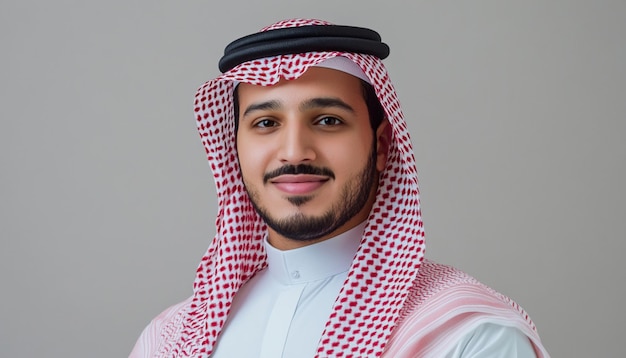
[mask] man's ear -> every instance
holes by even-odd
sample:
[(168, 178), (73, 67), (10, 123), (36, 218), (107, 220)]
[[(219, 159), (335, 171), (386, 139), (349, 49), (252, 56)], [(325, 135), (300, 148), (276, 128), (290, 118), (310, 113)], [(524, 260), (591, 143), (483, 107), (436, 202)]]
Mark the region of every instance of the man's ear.
[(377, 129), (375, 134), (377, 146), (376, 151), (377, 155), (376, 164), (376, 168), (378, 172), (382, 172), (385, 167), (387, 161), (389, 148), (390, 148), (392, 137), (392, 133), (391, 126), (388, 121), (386, 117), (385, 117)]

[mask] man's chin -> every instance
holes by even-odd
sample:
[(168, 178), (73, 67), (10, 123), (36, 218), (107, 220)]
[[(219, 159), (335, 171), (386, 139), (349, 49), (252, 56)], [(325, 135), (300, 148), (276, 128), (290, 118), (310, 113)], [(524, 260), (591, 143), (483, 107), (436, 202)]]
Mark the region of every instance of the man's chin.
[(264, 220), (273, 231), (286, 238), (297, 241), (313, 241), (327, 235), (336, 229), (336, 221), (333, 215), (325, 214), (327, 215), (307, 215), (301, 212), (278, 219), (274, 218), (263, 217)]
[(313, 196), (290, 196), (286, 198), (288, 202), (297, 207), (300, 207), (309, 202), (313, 199)]

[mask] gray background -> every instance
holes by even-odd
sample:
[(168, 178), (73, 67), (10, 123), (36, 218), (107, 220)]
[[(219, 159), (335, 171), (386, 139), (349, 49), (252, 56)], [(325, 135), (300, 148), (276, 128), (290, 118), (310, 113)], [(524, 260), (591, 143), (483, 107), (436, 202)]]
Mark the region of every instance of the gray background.
[(125, 357), (145, 324), (164, 308), (190, 295), (196, 267), (212, 236), (215, 212), (213, 184), (192, 115), (193, 94), (202, 82), (219, 74), (216, 64), (226, 43), (282, 18), (311, 17), (377, 29), (393, 51), (386, 63), (396, 86), (412, 131), (420, 175), (429, 257), (458, 266), (516, 300), (532, 314), (547, 347), (555, 357), (622, 356), (625, 325), (623, 275), (626, 163), (625, 125), (626, 95), (626, 3), (622, 1), (336, 1), (295, 2), (173, 1), (3, 1), (0, 7), (0, 290), (0, 357)]

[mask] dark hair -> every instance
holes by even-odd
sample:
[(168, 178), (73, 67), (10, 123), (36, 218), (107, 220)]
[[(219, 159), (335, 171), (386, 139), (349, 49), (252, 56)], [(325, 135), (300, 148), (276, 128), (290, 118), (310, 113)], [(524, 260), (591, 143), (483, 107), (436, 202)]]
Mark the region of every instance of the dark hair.
[[(364, 99), (368, 110), (369, 119), (371, 127), (375, 132), (385, 117), (385, 111), (378, 99), (374, 88), (372, 85), (363, 80), (360, 80)], [(237, 134), (239, 122), (239, 110), (238, 87), (235, 87), (233, 94), (234, 113), (235, 123), (235, 134)]]
[(368, 110), (369, 118), (371, 127), (375, 132), (385, 118), (385, 112), (376, 94), (374, 87), (370, 84), (361, 79), (362, 90), (363, 88), (363, 94)]

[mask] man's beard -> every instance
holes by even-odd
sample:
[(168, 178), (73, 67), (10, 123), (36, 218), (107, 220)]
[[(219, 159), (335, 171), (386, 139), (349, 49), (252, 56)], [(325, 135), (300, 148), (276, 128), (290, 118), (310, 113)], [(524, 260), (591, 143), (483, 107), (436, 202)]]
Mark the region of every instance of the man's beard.
[[(311, 241), (322, 237), (331, 233), (344, 224), (360, 212), (370, 198), (370, 194), (377, 179), (376, 164), (376, 147), (375, 144), (363, 170), (344, 184), (341, 195), (334, 202), (331, 208), (325, 213), (320, 216), (308, 216), (300, 212), (285, 218), (272, 218), (266, 208), (262, 207), (259, 202), (258, 194), (247, 185), (245, 187), (252, 204), (256, 211), (268, 226), (282, 236), (297, 241)], [(277, 171), (283, 174), (330, 172), (327, 168), (317, 168), (306, 165), (282, 167)], [(296, 196), (286, 199), (295, 206), (301, 206), (313, 198), (309, 196)], [(334, 177), (331, 171), (329, 176)], [(266, 175), (266, 179), (272, 175)]]

